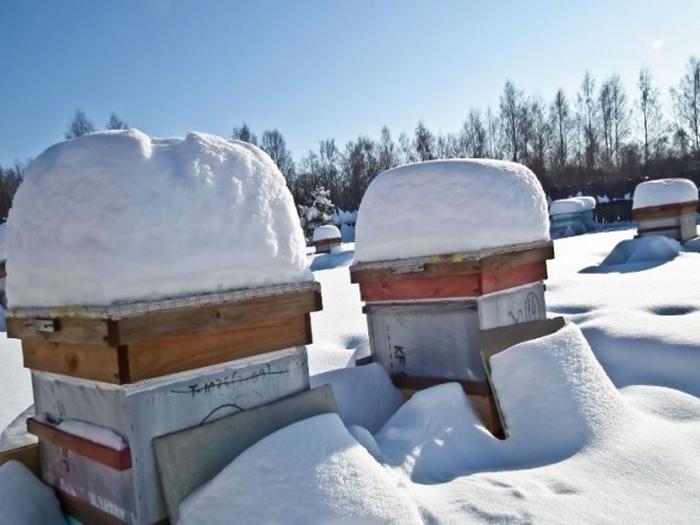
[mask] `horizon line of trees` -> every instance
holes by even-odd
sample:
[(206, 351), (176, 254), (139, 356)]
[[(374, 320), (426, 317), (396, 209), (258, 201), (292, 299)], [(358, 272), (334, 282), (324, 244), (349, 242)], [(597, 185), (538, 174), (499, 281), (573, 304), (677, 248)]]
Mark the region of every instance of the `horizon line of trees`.
[[(411, 134), (403, 132), (394, 140), (388, 127), (382, 127), (378, 141), (362, 134), (339, 148), (334, 138), (320, 139), (317, 150), (311, 150), (296, 163), (282, 134), (278, 129), (265, 130), (259, 138), (245, 122), (233, 128), (231, 137), (258, 145), (269, 154), (284, 175), (297, 205), (308, 205), (317, 187), (327, 188), (332, 203), (345, 210), (356, 210), (369, 183), (381, 172), (405, 163), (446, 158), (483, 158), (506, 159), (527, 165), (539, 178), (548, 194), (562, 192), (561, 188), (583, 188), (593, 183), (601, 187), (612, 186), (634, 178), (693, 175), (700, 178), (700, 60), (692, 55), (677, 85), (669, 89), (667, 105), (648, 68), (641, 68), (631, 96), (618, 75), (614, 74), (598, 83), (587, 70), (576, 92), (573, 96), (558, 88), (552, 100), (546, 101), (538, 94), (526, 94), (510, 80), (506, 81), (497, 107), (470, 108), (459, 131), (436, 135), (420, 120)], [(13, 193), (21, 181), (23, 166), (18, 163), (12, 168), (0, 169), (0, 218), (6, 218)], [(97, 130), (86, 114), (77, 109), (65, 133), (66, 140)], [(104, 129), (128, 129), (128, 124), (113, 112)]]

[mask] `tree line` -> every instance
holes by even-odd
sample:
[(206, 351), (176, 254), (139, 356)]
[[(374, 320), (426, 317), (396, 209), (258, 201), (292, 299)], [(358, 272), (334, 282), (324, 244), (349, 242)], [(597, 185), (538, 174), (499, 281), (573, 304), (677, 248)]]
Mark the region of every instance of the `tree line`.
[[(538, 94), (527, 94), (507, 80), (496, 107), (470, 108), (460, 129), (452, 133), (435, 134), (421, 120), (411, 133), (402, 132), (395, 140), (387, 126), (382, 128), (376, 141), (364, 134), (340, 147), (333, 138), (320, 140), (317, 147), (295, 162), (281, 132), (276, 129), (264, 131), (259, 138), (245, 123), (232, 129), (232, 138), (256, 144), (266, 151), (281, 170), (298, 205), (309, 205), (317, 188), (326, 188), (334, 205), (346, 210), (356, 210), (367, 187), (374, 177), (385, 170), (405, 163), (443, 158), (484, 158), (507, 159), (525, 164), (535, 172), (549, 195), (557, 197), (593, 186), (602, 194), (632, 191), (626, 182), (644, 177), (687, 176), (700, 181), (700, 61), (691, 56), (682, 77), (666, 96), (661, 93), (648, 69), (641, 69), (634, 87), (629, 89), (616, 74), (599, 82), (587, 71), (574, 95), (558, 89), (551, 100), (545, 100)], [(0, 171), (0, 217), (6, 217), (12, 195), (22, 177), (21, 165)], [(64, 135), (68, 139), (95, 131), (95, 127), (82, 110), (77, 110)], [(128, 129), (128, 124), (113, 112), (104, 129)]]

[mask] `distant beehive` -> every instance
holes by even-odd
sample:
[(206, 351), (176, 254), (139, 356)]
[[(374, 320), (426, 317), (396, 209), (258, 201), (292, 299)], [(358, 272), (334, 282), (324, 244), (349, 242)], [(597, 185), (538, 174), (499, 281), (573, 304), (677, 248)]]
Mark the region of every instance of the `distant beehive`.
[(594, 214), (596, 203), (594, 197), (575, 197), (567, 199), (561, 199), (553, 201), (550, 206), (550, 223), (551, 237), (556, 238), (572, 235), (576, 235), (595, 230), (597, 227)]
[(316, 228), (313, 233), (313, 240), (312, 238), (316, 253), (329, 253), (332, 249), (341, 246), (341, 233), (335, 225), (323, 225)]
[(633, 200), (633, 216), (638, 225), (638, 236), (657, 235), (663, 235), (684, 242), (697, 236), (697, 220), (698, 198), (697, 189), (692, 181), (685, 179), (660, 179), (639, 184), (635, 190)]
[[(489, 429), (499, 436), (503, 431), (488, 379), (488, 358), (484, 353), (484, 341), (510, 339), (515, 325), (538, 326), (546, 317), (543, 279), (547, 277), (546, 261), (554, 256), (552, 241), (542, 240), (481, 249), (424, 256), (357, 262), (350, 267), (351, 281), (359, 284), (361, 298), (366, 304), (363, 310), (367, 317), (372, 358), (382, 364), (397, 387), (409, 392), (451, 381), (459, 382)], [(477, 192), (478, 188), (502, 177), (505, 190), (527, 192), (529, 187), (534, 195), (504, 213), (531, 215), (538, 236), (546, 227), (546, 207), (543, 193), (532, 173), (517, 164), (464, 161), (452, 161), (443, 167), (441, 162), (406, 166), (386, 175), (379, 190), (369, 188), (370, 199), (377, 198), (377, 208), (389, 200), (370, 192), (393, 191), (390, 176), (406, 185), (419, 199), (424, 190), (419, 187), (433, 175), (442, 181), (451, 176), (454, 186), (444, 191), (444, 200), (456, 195), (477, 196), (475, 206), (488, 206), (488, 192)], [(513, 224), (511, 216), (502, 216), (498, 225), (488, 223), (489, 217), (480, 217), (479, 211), (460, 204), (455, 210), (503, 238), (513, 238), (513, 232), (499, 230)], [(455, 243), (473, 233), (467, 227), (462, 231), (454, 226)], [(398, 191), (390, 197), (403, 209), (410, 210), (414, 207), (401, 201), (402, 195)], [(492, 199), (508, 203), (509, 196), (495, 187)], [(399, 233), (409, 247), (413, 239), (408, 227)], [(523, 333), (526, 339), (536, 337), (537, 329)], [(523, 180), (512, 182), (514, 172), (528, 183), (522, 187)], [(429, 222), (434, 214), (420, 214), (420, 219)], [(364, 209), (361, 205), (357, 223), (362, 225)], [(362, 245), (364, 232), (360, 231), (357, 243)], [(435, 231), (441, 236), (444, 228), (441, 224)], [(371, 233), (378, 223), (373, 223), (366, 231)], [(425, 191), (436, 191), (434, 186)]]

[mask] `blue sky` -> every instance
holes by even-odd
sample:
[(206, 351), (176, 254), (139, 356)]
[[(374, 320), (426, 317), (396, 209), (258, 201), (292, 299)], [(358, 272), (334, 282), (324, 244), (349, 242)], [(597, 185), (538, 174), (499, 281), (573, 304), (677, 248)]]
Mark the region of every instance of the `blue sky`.
[(81, 107), (98, 126), (103, 126), (112, 110), (134, 126), (156, 136), (179, 136), (192, 129), (230, 136), (231, 128), (245, 120), (256, 132), (275, 127), (282, 131), (297, 159), (322, 138), (335, 137), (341, 144), (361, 133), (375, 137), (386, 123), (394, 134), (412, 130), (420, 118), (435, 131), (456, 131), (471, 106), (495, 105), (507, 77), (527, 92), (538, 92), (548, 100), (559, 86), (573, 96), (586, 68), (599, 80), (617, 71), (632, 91), (640, 66), (649, 66), (663, 91), (678, 81), (691, 54), (700, 55), (700, 1), (515, 1), (509, 2), (425, 1), (266, 1), (68, 0), (64, 1), (0, 0), (0, 165), (31, 157), (61, 138), (74, 109)]

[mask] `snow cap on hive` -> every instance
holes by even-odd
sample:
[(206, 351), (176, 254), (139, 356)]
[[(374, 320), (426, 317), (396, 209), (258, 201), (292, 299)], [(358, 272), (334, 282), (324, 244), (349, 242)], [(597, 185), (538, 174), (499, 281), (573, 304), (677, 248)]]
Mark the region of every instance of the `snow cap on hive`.
[(577, 196), (576, 199), (580, 201), (583, 205), (584, 210), (592, 210), (596, 208), (597, 203), (595, 198), (590, 196)]
[(252, 145), (202, 133), (190, 133), (183, 139), (155, 139), (135, 129), (91, 134), (51, 146), (31, 164), (16, 195), (8, 222), (8, 302), (11, 307), (82, 305), (96, 305), (311, 280), (305, 256), (305, 242), (291, 194), (280, 171), (266, 153)]
[(558, 215), (576, 213), (584, 211), (592, 208), (588, 208), (586, 203), (579, 197), (575, 197), (571, 198), (554, 200), (550, 205), (549, 211), (551, 215)]
[(340, 231), (335, 225), (330, 224), (326, 225), (323, 225), (316, 228), (313, 233), (313, 242), (321, 241), (325, 240), (336, 239), (340, 240), (341, 236)]
[(547, 240), (549, 228), (546, 197), (535, 175), (525, 166), (512, 162), (482, 159), (461, 159), (424, 162), (406, 165), (383, 172), (372, 181), (362, 200), (357, 218), (355, 261), (362, 262), (460, 252), (471, 252), (489, 248)]
[(698, 201), (698, 190), (695, 184), (691, 180), (679, 178), (671, 178), (667, 179), (652, 180), (641, 183), (636, 186), (633, 197), (633, 209), (694, 201)]

